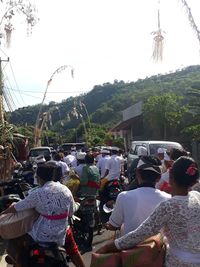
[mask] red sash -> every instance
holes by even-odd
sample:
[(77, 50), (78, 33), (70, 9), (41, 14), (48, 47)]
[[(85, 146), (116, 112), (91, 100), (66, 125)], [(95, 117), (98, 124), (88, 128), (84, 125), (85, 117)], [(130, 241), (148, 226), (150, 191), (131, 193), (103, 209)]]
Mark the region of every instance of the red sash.
[(65, 213), (57, 215), (40, 215), (42, 216), (49, 220), (59, 220), (67, 218), (69, 214), (67, 213), (69, 212), (65, 212)]
[(99, 189), (100, 185), (99, 187), (99, 184), (94, 181), (88, 181), (87, 186), (93, 188)]

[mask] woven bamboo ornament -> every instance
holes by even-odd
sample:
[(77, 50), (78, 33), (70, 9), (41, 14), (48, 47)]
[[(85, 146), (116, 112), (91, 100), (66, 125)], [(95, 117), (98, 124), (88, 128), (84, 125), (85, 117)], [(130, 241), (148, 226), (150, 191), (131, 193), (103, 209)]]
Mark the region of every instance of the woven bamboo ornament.
[(160, 26), (160, 12), (158, 8), (158, 30), (153, 32), (152, 33), (154, 42), (153, 45), (153, 52), (152, 57), (153, 61), (157, 63), (158, 62), (162, 62), (163, 58), (163, 54), (164, 40), (164, 35), (163, 37), (164, 30), (163, 32)]

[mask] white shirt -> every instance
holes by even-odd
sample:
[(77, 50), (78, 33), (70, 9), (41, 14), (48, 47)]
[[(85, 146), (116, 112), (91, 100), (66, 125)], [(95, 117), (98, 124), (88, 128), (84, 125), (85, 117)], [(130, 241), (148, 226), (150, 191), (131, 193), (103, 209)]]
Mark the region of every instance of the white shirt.
[(162, 173), (160, 180), (157, 182), (155, 187), (158, 189), (160, 189), (162, 187), (163, 183), (167, 182), (168, 184), (169, 182), (169, 168), (166, 172)]
[(84, 163), (82, 163), (80, 164), (74, 168), (75, 172), (77, 173), (80, 178), (81, 176), (83, 167), (87, 164)]
[(124, 234), (134, 230), (152, 213), (157, 205), (161, 202), (167, 200), (172, 197), (170, 195), (157, 189), (149, 187), (142, 187), (134, 190), (128, 191), (123, 192), (119, 194), (117, 198), (115, 207), (111, 215), (109, 220), (110, 224), (116, 227), (121, 227), (122, 224), (124, 224)]
[[(45, 215), (60, 215), (66, 212), (71, 216), (73, 213), (74, 200), (70, 190), (59, 182), (50, 181), (50, 182), (45, 183), (45, 185), (34, 190), (24, 199), (20, 201), (15, 204), (15, 210), (20, 211), (25, 210), (33, 208), (40, 214)], [(29, 234), (35, 241), (46, 242), (55, 242), (60, 246), (64, 244), (65, 240), (66, 233), (66, 229), (68, 224), (68, 220), (67, 218), (59, 220), (50, 220), (40, 215), (34, 224), (32, 229)]]
[(63, 176), (67, 174), (70, 170), (70, 169), (67, 164), (68, 163), (66, 163), (62, 161), (56, 161), (57, 165), (59, 165), (62, 169), (62, 174)]
[(105, 168), (108, 170), (109, 170), (108, 178), (109, 182), (110, 180), (119, 179), (121, 170), (121, 157), (120, 157), (116, 155), (112, 155), (110, 159), (106, 162)]
[(159, 204), (154, 211), (138, 228), (127, 235), (115, 240), (115, 244), (118, 249), (124, 249), (131, 248), (145, 239), (158, 233), (161, 229), (166, 237), (169, 245), (166, 253), (165, 264), (166, 267), (200, 267), (200, 193), (195, 191), (190, 191), (187, 196), (174, 196), (170, 199)]
[(111, 158), (109, 155), (105, 155), (105, 156), (100, 158), (97, 163), (97, 165), (96, 165), (101, 172), (101, 177), (102, 179), (105, 175), (106, 169), (106, 165), (107, 161)]
[(67, 164), (71, 164), (72, 167), (76, 167), (77, 165), (77, 160), (75, 156), (71, 154), (70, 154), (65, 157), (64, 158), (64, 162)]

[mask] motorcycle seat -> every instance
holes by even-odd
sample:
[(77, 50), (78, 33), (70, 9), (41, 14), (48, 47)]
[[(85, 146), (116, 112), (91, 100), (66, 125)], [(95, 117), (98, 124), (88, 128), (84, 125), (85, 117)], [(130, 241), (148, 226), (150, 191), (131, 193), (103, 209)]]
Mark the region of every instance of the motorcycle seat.
[(53, 242), (38, 242), (34, 244), (44, 248), (57, 248), (58, 247), (57, 243)]

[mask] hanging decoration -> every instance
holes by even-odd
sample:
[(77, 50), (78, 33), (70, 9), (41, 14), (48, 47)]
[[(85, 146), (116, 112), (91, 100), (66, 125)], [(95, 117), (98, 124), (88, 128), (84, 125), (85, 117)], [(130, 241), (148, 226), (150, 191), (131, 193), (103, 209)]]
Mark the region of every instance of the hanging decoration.
[(5, 38), (7, 48), (8, 47), (10, 47), (12, 33), (14, 29), (14, 24), (16, 24), (14, 20), (14, 18), (20, 16), (24, 16), (27, 26), (27, 33), (28, 37), (32, 32), (32, 28), (37, 23), (38, 19), (36, 15), (37, 11), (35, 6), (32, 2), (32, 0), (3, 0), (5, 1), (0, 1), (0, 41)]
[(12, 24), (10, 23), (6, 24), (5, 23), (4, 31), (5, 29), (6, 37), (6, 47), (9, 48), (11, 43), (11, 38), (12, 32), (14, 29)]
[[(69, 68), (71, 69), (71, 75), (73, 79), (74, 77), (74, 68), (70, 65), (63, 65), (55, 70), (48, 81), (47, 82), (46, 88), (44, 93), (42, 101), (40, 105), (38, 114), (36, 120), (34, 134), (34, 146), (40, 146), (41, 144), (41, 135), (42, 134), (38, 135), (38, 130), (37, 130), (39, 126), (40, 119), (41, 113), (42, 115), (42, 110), (43, 106), (47, 93), (48, 89), (52, 82), (54, 77), (55, 76), (65, 70)], [(77, 110), (73, 110), (74, 115), (77, 116), (76, 111)]]
[(158, 18), (157, 16), (158, 22), (158, 27), (157, 31), (152, 32), (154, 42), (153, 45), (153, 52), (152, 57), (153, 61), (157, 63), (158, 62), (162, 62), (163, 58), (163, 53), (164, 39), (164, 35), (163, 37), (164, 32), (161, 28), (160, 23), (160, 0), (158, 3)]
[(189, 22), (197, 37), (199, 43), (200, 45), (200, 30), (199, 30), (192, 14), (191, 9), (188, 4), (186, 0), (181, 0), (182, 3), (186, 10), (188, 17)]

